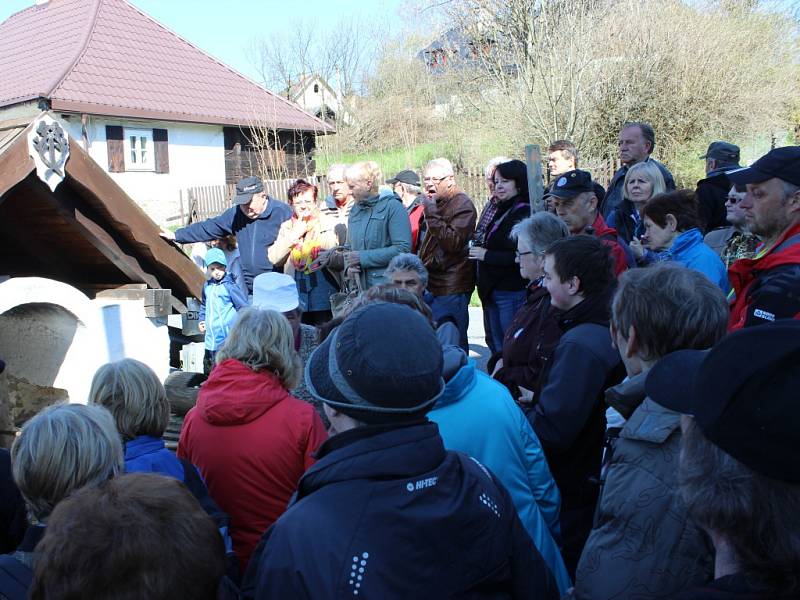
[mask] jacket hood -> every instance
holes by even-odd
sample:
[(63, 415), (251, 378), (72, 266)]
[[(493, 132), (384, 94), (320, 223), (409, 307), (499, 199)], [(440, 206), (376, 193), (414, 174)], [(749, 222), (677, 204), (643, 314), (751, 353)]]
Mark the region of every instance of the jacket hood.
[(605, 292), (587, 297), (577, 305), (557, 316), (559, 324), (564, 332), (578, 325), (586, 323), (592, 323), (608, 327), (611, 313), (611, 301), (614, 291), (614, 287), (610, 286)]
[(672, 245), (667, 252), (670, 255), (674, 257), (678, 257), (682, 256), (691, 249), (699, 244), (703, 243), (703, 238), (702, 234), (698, 228), (692, 228), (678, 235), (675, 239)]
[(474, 386), (477, 378), (474, 363), (468, 360), (465, 351), (458, 347), (450, 346), (444, 348), (444, 360), (443, 377), (446, 383), (444, 391), (435, 404), (434, 409), (453, 404), (465, 396)]
[(258, 418), (280, 402), (290, 397), (289, 393), (281, 384), (276, 376), (266, 371), (254, 371), (239, 361), (232, 359), (226, 359), (212, 370), (208, 380), (202, 385), (198, 398), (196, 409), (202, 418), (211, 425), (238, 425), (250, 422)]
[[(300, 479), (296, 500), (300, 499), (329, 484), (360, 479), (372, 479), (389, 480), (410, 477), (436, 469), (447, 456), (436, 423), (427, 422), (398, 427), (384, 426), (362, 427), (342, 433), (326, 441), (320, 448), (317, 454), (320, 458)], [(346, 442), (344, 438), (353, 438)]]
[(605, 399), (607, 404), (619, 412), (625, 419), (629, 419), (632, 413), (639, 407), (646, 397), (645, 388), (645, 382), (648, 374), (645, 372), (626, 379), (621, 383), (606, 390), (605, 395)]
[(595, 220), (591, 226), (594, 231), (595, 235), (600, 238), (604, 236), (613, 236), (615, 239), (618, 234), (617, 230), (613, 228), (608, 226), (599, 210)]

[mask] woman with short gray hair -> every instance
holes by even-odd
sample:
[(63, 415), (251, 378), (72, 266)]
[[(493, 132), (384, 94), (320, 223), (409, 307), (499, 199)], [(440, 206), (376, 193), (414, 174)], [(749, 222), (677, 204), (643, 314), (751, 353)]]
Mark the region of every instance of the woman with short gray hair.
[(16, 553), (0, 557), (0, 597), (21, 597), (30, 581), (36, 558), (34, 550), (43, 535), (47, 520), (56, 505), (75, 491), (85, 486), (97, 485), (124, 472), (122, 445), (111, 414), (103, 407), (74, 404), (60, 404), (45, 408), (24, 425), (11, 450), (13, 477), (27, 505), (30, 525)]
[(302, 474), (314, 461), (312, 455), (327, 437), (323, 423), (312, 405), (296, 398), (289, 392), (297, 383), (301, 374), (300, 360), (295, 350), (295, 339), (290, 324), (282, 314), (273, 310), (252, 307), (239, 311), (237, 321), (216, 357), (217, 364), (200, 390), (196, 405), (186, 415), (176, 453), (199, 467), (211, 494), (231, 519), (230, 532), (242, 572), (262, 535), (285, 510)]
[(546, 288), (542, 285), (544, 254), (553, 242), (569, 236), (569, 231), (564, 221), (552, 213), (540, 211), (514, 225), (510, 234), (517, 244), (516, 258), (521, 276), (529, 282), (527, 299), (515, 316), (505, 335), (501, 353), (495, 355), (488, 365), (493, 377), (506, 386), (514, 397), (522, 406), (527, 407), (541, 385), (539, 380), (548, 357), (560, 338), (559, 326), (550, 309), (550, 298)]

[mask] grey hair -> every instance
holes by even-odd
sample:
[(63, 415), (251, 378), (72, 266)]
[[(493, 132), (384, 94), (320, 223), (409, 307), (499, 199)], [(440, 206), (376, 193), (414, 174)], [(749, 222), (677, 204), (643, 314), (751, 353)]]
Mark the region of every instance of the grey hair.
[(410, 253), (401, 253), (392, 258), (385, 271), (385, 275), (389, 275), (397, 271), (414, 271), (418, 273), (423, 287), (427, 287), (428, 281), (428, 272), (422, 261), (417, 255)]
[(424, 169), (425, 173), (426, 172), (432, 169), (439, 168), (442, 172), (443, 176), (450, 176), (454, 175), (454, 169), (451, 161), (445, 158), (435, 158), (427, 163)]
[(510, 235), (511, 239), (516, 240), (522, 239), (532, 250), (536, 255), (543, 255), (553, 242), (569, 236), (569, 229), (561, 218), (549, 212), (540, 211), (514, 225), (511, 230)]
[(111, 412), (116, 422), (117, 429), (126, 442), (142, 435), (161, 437), (169, 424), (170, 405), (163, 385), (150, 367), (139, 361), (132, 359), (125, 359), (102, 365), (94, 375), (89, 394), (89, 403), (103, 406)]
[(100, 405), (60, 404), (47, 407), (28, 421), (14, 442), (11, 452), (13, 477), (28, 506), (32, 520), (36, 522), (44, 522), (58, 503), (76, 490), (87, 485), (96, 485), (124, 472), (124, 455), (121, 439), (116, 429), (112, 415)]
[(507, 157), (503, 156), (497, 156), (492, 158), (488, 161), (484, 170), (484, 175), (486, 179), (490, 178), (493, 174), (495, 170), (498, 165), (510, 161), (511, 159)]
[(784, 180), (780, 180), (783, 188), (783, 202), (785, 203), (788, 198), (792, 195), (800, 190), (800, 186), (791, 183)]
[(709, 349), (726, 334), (729, 315), (728, 303), (721, 289), (700, 272), (674, 263), (661, 263), (651, 267), (627, 270), (621, 277), (612, 304), (612, 325), (625, 340), (632, 325), (635, 331), (641, 358), (646, 361), (654, 361), (672, 352), (683, 349)]
[(344, 178), (344, 174), (350, 165), (343, 163), (331, 164), (326, 173), (329, 179), (330, 174), (338, 171), (342, 171), (342, 175)]
[(248, 307), (238, 312), (237, 319), (226, 340), (218, 352), (216, 358), (217, 364), (229, 359), (237, 360), (254, 371), (265, 370), (275, 375), (286, 389), (293, 389), (298, 385), (302, 371), (302, 363), (295, 349), (293, 332), (288, 320), (278, 311)]
[(679, 491), (693, 520), (704, 530), (713, 532), (731, 545), (742, 573), (779, 597), (796, 597), (800, 592), (800, 511), (800, 485), (776, 480), (754, 471), (725, 452), (706, 438), (693, 418), (684, 416), (679, 466)]
[(626, 122), (621, 129), (621, 131), (630, 128), (638, 128), (642, 134), (643, 137), (650, 142), (651, 146), (647, 154), (652, 154), (655, 148), (655, 133), (652, 127), (649, 123), (643, 122), (633, 121), (631, 122)]
[(422, 190), (421, 186), (411, 184), (402, 182), (397, 182), (403, 186), (408, 193), (413, 194), (420, 194)]

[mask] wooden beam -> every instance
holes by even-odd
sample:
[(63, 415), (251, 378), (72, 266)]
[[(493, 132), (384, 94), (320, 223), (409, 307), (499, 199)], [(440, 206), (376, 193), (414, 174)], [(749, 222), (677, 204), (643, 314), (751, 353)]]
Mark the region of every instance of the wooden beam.
[(28, 152), (27, 136), (30, 126), (20, 131), (17, 138), (0, 155), (0, 204), (4, 201), (6, 193), (13, 187), (23, 180), (35, 169), (35, 165)]
[(527, 169), (529, 197), (531, 213), (538, 211), (543, 210), (544, 206), (543, 199), (543, 189), (541, 163), (541, 154), (539, 145), (526, 145), (525, 150)]

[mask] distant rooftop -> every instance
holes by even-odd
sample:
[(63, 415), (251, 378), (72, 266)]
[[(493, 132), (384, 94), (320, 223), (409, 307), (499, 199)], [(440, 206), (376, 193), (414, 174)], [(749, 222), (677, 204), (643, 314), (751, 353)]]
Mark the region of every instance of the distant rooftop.
[(15, 13), (0, 25), (0, 108), (42, 98), (49, 100), (53, 110), (112, 116), (230, 125), (257, 125), (285, 129), (332, 132), (332, 127), (287, 100), (267, 90), (201, 50), (124, 0), (49, 0)]

